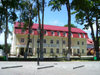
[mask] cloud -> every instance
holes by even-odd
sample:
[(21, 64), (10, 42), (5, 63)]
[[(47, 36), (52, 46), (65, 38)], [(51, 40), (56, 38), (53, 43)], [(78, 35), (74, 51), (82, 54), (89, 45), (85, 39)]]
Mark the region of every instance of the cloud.
[[(4, 32), (0, 34), (0, 44), (4, 44), (5, 37), (4, 36)], [(11, 44), (11, 40), (12, 36), (9, 34), (8, 40), (7, 40), (9, 44)]]
[(52, 20), (54, 21), (50, 21), (46, 24), (53, 25), (60, 26), (64, 26), (64, 24), (57, 20)]

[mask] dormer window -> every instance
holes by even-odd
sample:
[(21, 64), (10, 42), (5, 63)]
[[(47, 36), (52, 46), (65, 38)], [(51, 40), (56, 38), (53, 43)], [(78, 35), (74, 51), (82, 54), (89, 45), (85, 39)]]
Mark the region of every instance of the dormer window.
[(51, 34), (54, 35), (54, 31), (51, 31)]
[(73, 34), (71, 32), (71, 37), (73, 37)]
[(81, 37), (80, 32), (78, 35), (80, 39)]
[(60, 34), (59, 30), (57, 33), (58, 37)]
[(26, 30), (22, 29), (21, 32), (24, 33), (25, 31)]
[(47, 33), (47, 31), (45, 29), (44, 32), (45, 36)]
[(83, 34), (83, 38), (85, 38), (85, 34)]
[(63, 35), (66, 36), (66, 32), (63, 32)]
[(30, 34), (31, 34), (33, 30), (31, 28), (30, 30)]

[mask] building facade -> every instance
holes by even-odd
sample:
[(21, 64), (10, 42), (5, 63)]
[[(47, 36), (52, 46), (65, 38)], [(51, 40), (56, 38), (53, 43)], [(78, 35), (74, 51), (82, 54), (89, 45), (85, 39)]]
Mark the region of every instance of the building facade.
[[(68, 50), (68, 27), (57, 26), (49, 25), (44, 25), (44, 35), (43, 46), (44, 50), (43, 48), (43, 53), (44, 57), (49, 57), (56, 56), (60, 57), (66, 55)], [(23, 28), (23, 24), (22, 22), (20, 26), (18, 22), (15, 22), (14, 25), (13, 38), (12, 43), (11, 50), (10, 54), (13, 55), (17, 55), (15, 56), (22, 55), (23, 57), (26, 47), (28, 34), (28, 30), (23, 31), (22, 28)], [(87, 41), (88, 37), (87, 33), (82, 30), (78, 28), (71, 28), (71, 54), (73, 56), (80, 54), (83, 56), (87, 55)], [(39, 49), (39, 36), (37, 30), (39, 26), (38, 24), (34, 24), (32, 27), (31, 32), (31, 42), (29, 46), (28, 56), (29, 55), (36, 57), (37, 57), (37, 52)]]

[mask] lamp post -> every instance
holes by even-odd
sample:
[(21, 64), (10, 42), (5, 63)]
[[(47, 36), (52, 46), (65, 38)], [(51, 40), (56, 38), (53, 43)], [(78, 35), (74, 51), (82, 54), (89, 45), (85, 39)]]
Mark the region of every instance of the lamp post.
[(38, 47), (37, 56), (38, 54), (37, 59), (37, 65), (39, 65), (39, 50), (40, 52), (39, 44), (39, 40), (40, 42), (39, 37), (40, 29), (39, 28), (37, 29), (38, 35)]

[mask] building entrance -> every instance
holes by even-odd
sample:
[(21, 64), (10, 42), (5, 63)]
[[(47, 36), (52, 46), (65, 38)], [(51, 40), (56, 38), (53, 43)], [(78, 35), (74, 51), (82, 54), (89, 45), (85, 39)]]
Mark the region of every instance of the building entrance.
[(24, 56), (24, 48), (21, 48), (20, 51), (20, 55)]

